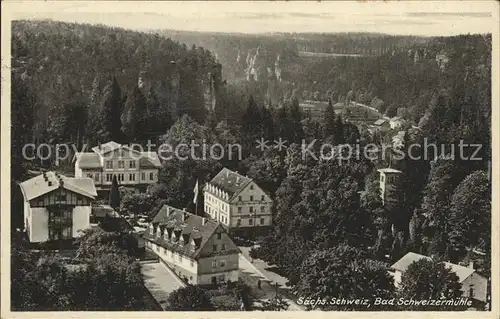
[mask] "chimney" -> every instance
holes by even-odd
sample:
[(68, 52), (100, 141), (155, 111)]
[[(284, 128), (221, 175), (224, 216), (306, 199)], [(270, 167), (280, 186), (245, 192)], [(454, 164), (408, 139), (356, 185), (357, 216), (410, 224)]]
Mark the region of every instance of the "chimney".
[(469, 263), (468, 268), (473, 269), (474, 269), (474, 262), (473, 261), (469, 261)]
[(186, 221), (188, 219), (189, 215), (187, 212), (184, 212), (183, 221)]
[(207, 219), (206, 218), (202, 218), (202, 225), (206, 225), (207, 221)]

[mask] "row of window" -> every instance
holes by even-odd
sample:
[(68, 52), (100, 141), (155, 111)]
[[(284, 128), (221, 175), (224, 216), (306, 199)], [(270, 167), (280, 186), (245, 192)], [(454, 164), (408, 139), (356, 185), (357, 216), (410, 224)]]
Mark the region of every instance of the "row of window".
[[(249, 201), (254, 201), (254, 196), (252, 195), (249, 196)], [(238, 201), (242, 202), (243, 200), (242, 196), (238, 196)], [(261, 201), (264, 201), (265, 199), (265, 195), (261, 195)]]
[[(261, 222), (260, 223), (260, 225), (264, 225), (265, 221), (264, 218), (260, 218), (260, 220), (257, 220), (256, 218), (256, 225), (258, 225), (257, 221)], [(248, 221), (248, 225), (254, 225), (253, 223), (254, 221), (251, 217)], [(237, 221), (237, 225), (240, 226), (241, 224), (241, 219), (238, 219)]]
[(219, 264), (216, 259), (212, 260), (212, 268), (224, 268), (226, 265), (226, 261), (224, 260), (219, 260)]
[[(106, 174), (106, 182), (112, 182), (113, 178), (113, 175), (116, 175), (119, 182), (121, 182), (125, 181), (125, 174), (121, 173), (119, 174)], [(136, 175), (135, 173), (131, 173), (130, 172), (128, 181), (136, 181)], [(141, 173), (141, 180), (144, 181), (146, 180), (146, 173), (142, 172), (144, 173)], [(149, 175), (149, 180), (152, 181), (154, 180), (154, 174), (152, 171)], [(96, 173), (96, 181), (98, 181), (98, 173)], [(92, 178), (92, 174), (87, 174), (88, 177)]]
[[(265, 213), (265, 206), (260, 206), (260, 211), (261, 213)], [(249, 213), (253, 213), (254, 211), (254, 207), (250, 206), (252, 207), (249, 207)], [(243, 209), (242, 207), (238, 207), (238, 213), (243, 213)]]
[[(113, 167), (113, 161), (106, 161), (106, 168), (108, 169), (112, 169)], [(118, 168), (125, 168), (125, 161), (121, 160), (119, 161), (118, 162)], [(129, 162), (129, 168), (136, 168), (136, 161), (132, 160), (130, 161)]]
[[(173, 256), (177, 255), (178, 259), (178, 261), (182, 263), (183, 261), (183, 257), (181, 254), (177, 254), (173, 251), (170, 251), (170, 255), (172, 259), (175, 259), (175, 257)], [(165, 256), (166, 255), (168, 254), (168, 250), (166, 248), (155, 245), (155, 250), (158, 252), (160, 252), (160, 248)], [(193, 267), (194, 267), (194, 261), (192, 260), (190, 260), (190, 266)]]
[[(54, 201), (57, 202), (65, 202), (70, 201), (70, 200), (66, 194), (62, 194), (58, 195), (54, 195)], [(83, 197), (79, 196), (76, 196), (76, 201), (77, 205), (83, 205), (84, 201)], [(44, 206), (44, 200), (43, 198), (38, 200), (38, 206)]]

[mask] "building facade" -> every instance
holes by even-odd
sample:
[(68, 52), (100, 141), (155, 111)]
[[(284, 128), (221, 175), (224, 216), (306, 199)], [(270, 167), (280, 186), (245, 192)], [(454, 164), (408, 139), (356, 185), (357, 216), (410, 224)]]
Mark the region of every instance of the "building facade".
[(189, 284), (207, 285), (238, 281), (239, 255), (240, 251), (230, 238), (225, 229), (221, 224), (212, 220), (199, 216), (165, 205), (160, 210), (144, 233), (145, 246), (152, 251), (170, 268), (182, 279)]
[(204, 211), (210, 218), (221, 223), (227, 228), (247, 228), (267, 226), (272, 226), (272, 208), (273, 202), (269, 196), (250, 178), (241, 175), (226, 168), (225, 168), (208, 183), (204, 186)]
[(140, 152), (127, 146), (113, 142), (109, 142), (92, 148), (92, 152), (86, 152), (76, 153), (75, 170), (75, 177), (87, 177), (93, 179), (97, 189), (110, 188), (114, 175), (116, 175), (119, 184), (133, 186), (137, 185), (152, 184), (158, 182), (158, 171), (161, 165), (157, 152)]
[(30, 242), (40, 242), (69, 239), (79, 237), (82, 231), (90, 227), (91, 203), (97, 195), (93, 180), (89, 178), (71, 178), (52, 172), (47, 172), (21, 183), (20, 186), (24, 199), (24, 223), (25, 231)]

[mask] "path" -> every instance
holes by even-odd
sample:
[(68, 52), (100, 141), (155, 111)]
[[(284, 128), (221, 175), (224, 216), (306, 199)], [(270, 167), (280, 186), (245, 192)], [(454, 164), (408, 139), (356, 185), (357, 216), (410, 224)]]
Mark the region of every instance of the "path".
[(178, 289), (185, 286), (185, 284), (166, 266), (160, 262), (149, 262), (147, 263), (141, 263), (141, 271), (143, 275), (146, 288), (150, 291), (152, 295), (160, 304), (165, 311), (166, 309), (166, 302), (169, 294)]
[[(286, 296), (288, 292), (289, 288), (285, 287), (286, 279), (272, 272), (257, 268), (256, 265), (250, 262), (251, 258), (245, 256), (245, 247), (238, 247), (242, 250), (242, 254), (239, 255), (240, 278), (252, 287), (258, 299), (265, 300), (275, 297), (276, 293), (276, 289), (273, 285), (277, 282), (280, 286), (278, 292), (289, 305), (288, 311), (304, 311), (305, 309), (297, 304)], [(256, 288), (259, 278), (261, 281), (261, 289)], [(254, 263), (258, 262), (254, 259)], [(250, 248), (246, 248), (247, 251)]]

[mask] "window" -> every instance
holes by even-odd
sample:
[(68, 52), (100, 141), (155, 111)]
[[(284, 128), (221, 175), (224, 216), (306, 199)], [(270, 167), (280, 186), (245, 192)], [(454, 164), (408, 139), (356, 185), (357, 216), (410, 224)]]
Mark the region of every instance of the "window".
[(124, 168), (124, 161), (118, 161), (118, 168)]
[(174, 252), (172, 250), (171, 252), (171, 256), (173, 259), (174, 255)]
[(68, 210), (64, 211), (56, 210), (58, 211), (49, 211), (49, 218), (48, 222), (49, 238), (50, 240), (54, 240), (67, 239), (72, 237), (72, 212)]
[(44, 204), (44, 203), (43, 199), (39, 199), (41, 200), (38, 200), (38, 206), (43, 206)]
[(264, 223), (264, 218), (260, 218), (260, 224), (263, 225)]
[(107, 182), (111, 182), (112, 180), (112, 174), (106, 174), (106, 180)]
[(265, 200), (265, 196), (263, 194), (261, 197), (261, 201), (264, 201)]
[(249, 219), (249, 225), (253, 225), (253, 219)]
[(242, 207), (238, 207), (238, 213), (242, 213)]
[(225, 251), (227, 247), (226, 244), (222, 244), (222, 251)]
[(150, 173), (150, 180), (154, 180), (154, 173)]
[[(194, 263), (195, 262), (191, 261), (190, 262), (191, 267), (194, 267)], [(192, 280), (192, 277), (189, 279)]]
[(254, 189), (253, 185), (250, 185), (250, 190), (253, 190)]
[(224, 268), (225, 266), (225, 260), (220, 260), (220, 268)]
[(260, 209), (261, 212), (265, 212), (265, 206), (261, 206)]
[(384, 175), (381, 175), (380, 177), (380, 181), (383, 182), (384, 182)]
[(250, 201), (253, 201), (253, 196), (250, 196)]
[(108, 169), (112, 169), (113, 167), (113, 162), (111, 161), (106, 161), (106, 168)]
[(141, 179), (144, 180), (146, 179), (146, 175), (143, 171), (143, 173), (141, 173)]
[(97, 173), (95, 175), (95, 181), (100, 181), (100, 175), (101, 174)]
[(90, 173), (88, 173), (87, 176), (89, 178), (93, 178), (93, 175)]
[(215, 245), (217, 244), (213, 245), (213, 252), (217, 252), (217, 245)]
[(469, 298), (473, 298), (474, 296), (474, 289), (473, 285), (470, 285), (469, 288)]
[(135, 174), (129, 174), (129, 180), (131, 181), (135, 181)]
[(238, 200), (241, 201), (242, 201), (242, 196), (238, 196)]
[(252, 213), (253, 213), (253, 207), (249, 207), (249, 212)]
[(224, 282), (225, 280), (225, 276), (223, 275), (219, 275), (218, 278), (219, 283), (220, 282)]
[(217, 260), (212, 260), (212, 268), (217, 268)]
[(220, 240), (221, 240), (222, 234), (223, 233), (217, 233), (217, 239)]
[(178, 259), (181, 263), (183, 260), (182, 255), (179, 254), (178, 257)]
[(56, 201), (66, 201), (66, 195), (64, 194), (60, 195), (57, 195), (56, 197)]
[(241, 224), (241, 219), (238, 219), (237, 222), (237, 226), (240, 226)]
[(134, 161), (130, 161), (129, 164), (129, 168), (136, 168), (136, 162)]

